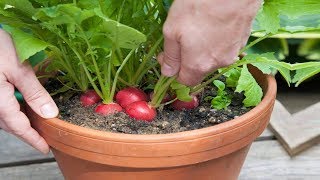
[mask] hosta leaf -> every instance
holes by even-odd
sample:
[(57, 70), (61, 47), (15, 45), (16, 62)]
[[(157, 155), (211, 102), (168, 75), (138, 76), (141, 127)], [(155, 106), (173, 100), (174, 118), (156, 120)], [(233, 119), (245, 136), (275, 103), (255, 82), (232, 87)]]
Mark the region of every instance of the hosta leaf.
[(261, 101), (263, 94), (262, 89), (248, 70), (247, 66), (245, 64), (242, 69), (240, 77), (235, 92), (240, 92), (238, 93), (244, 92), (244, 94), (246, 97), (243, 101), (244, 105), (247, 107), (254, 106), (258, 105)]
[(6, 31), (10, 33), (15, 44), (15, 47), (19, 58), (22, 62), (39, 52), (46, 49), (46, 48), (51, 45), (47, 43), (39, 39), (38, 39), (31, 35), (18, 29), (10, 27), (11, 26), (3, 26), (3, 27)]

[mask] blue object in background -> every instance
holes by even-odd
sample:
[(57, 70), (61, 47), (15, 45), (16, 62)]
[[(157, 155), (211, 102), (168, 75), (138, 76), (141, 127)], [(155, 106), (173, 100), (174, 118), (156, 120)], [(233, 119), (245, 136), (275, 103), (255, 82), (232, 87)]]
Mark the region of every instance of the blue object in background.
[(15, 90), (14, 94), (16, 98), (18, 101), (18, 102), (22, 102), (20, 103), (24, 102), (24, 99), (21, 93), (17, 90)]

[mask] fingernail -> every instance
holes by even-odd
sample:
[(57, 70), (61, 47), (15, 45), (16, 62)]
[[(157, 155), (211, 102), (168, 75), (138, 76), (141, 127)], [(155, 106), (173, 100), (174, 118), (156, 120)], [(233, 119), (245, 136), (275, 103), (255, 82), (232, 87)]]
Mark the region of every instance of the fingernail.
[(40, 110), (41, 110), (41, 112), (44, 118), (53, 118), (57, 116), (58, 114), (58, 109), (55, 104), (51, 103), (50, 103), (43, 105)]
[(168, 76), (174, 76), (176, 73), (172, 67), (165, 63), (164, 62), (161, 69), (163, 70), (161, 71), (163, 75)]

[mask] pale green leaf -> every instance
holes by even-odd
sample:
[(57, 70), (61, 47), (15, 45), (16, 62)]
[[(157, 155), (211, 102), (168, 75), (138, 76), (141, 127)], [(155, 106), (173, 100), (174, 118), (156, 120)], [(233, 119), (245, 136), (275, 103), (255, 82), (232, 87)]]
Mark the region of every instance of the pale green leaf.
[(291, 70), (293, 69), (292, 65), (289, 64), (285, 62), (281, 62), (277, 61), (273, 54), (274, 53), (265, 53), (263, 54), (250, 54), (245, 56), (242, 60), (244, 60), (248, 61), (254, 66), (260, 69), (263, 73), (268, 74), (269, 74), (275, 70), (272, 69), (274, 69), (278, 70), (283, 77), (284, 77), (290, 87), (291, 80), (291, 76), (290, 71)]
[(188, 102), (192, 101), (193, 98), (190, 96), (190, 88), (180, 88), (182, 89), (177, 89), (176, 92), (177, 98), (182, 101)]
[(259, 23), (261, 29), (265, 30), (268, 33), (276, 33), (280, 27), (279, 10), (277, 6), (272, 2), (274, 1), (265, 1), (262, 7), (257, 16), (257, 19)]
[(225, 85), (222, 81), (218, 80), (214, 80), (213, 83), (220, 91), (223, 91), (225, 89)]
[(227, 87), (236, 87), (240, 76), (241, 75), (241, 71), (238, 69), (235, 68), (231, 69), (226, 73), (223, 75), (226, 76), (226, 83)]
[(10, 27), (11, 26), (3, 26), (3, 27), (6, 31), (10, 33), (15, 44), (15, 47), (19, 58), (22, 62), (39, 52), (46, 49), (46, 48), (51, 45), (47, 43), (39, 39), (38, 39), (31, 35), (18, 29)]
[(102, 32), (105, 33), (108, 37), (109, 38), (121, 48), (133, 49), (136, 48), (142, 43), (146, 41), (146, 37), (144, 34), (133, 28), (122, 24), (105, 16), (101, 11), (100, 9), (95, 9), (95, 14), (104, 20), (97, 28)]
[(294, 82), (296, 87), (300, 85), (302, 82), (315, 75), (319, 73), (320, 73), (320, 65), (317, 66), (309, 67), (296, 70), (295, 73), (295, 74), (292, 81)]
[(212, 99), (211, 103), (211, 107), (218, 110), (224, 109), (228, 107), (231, 103), (231, 96), (226, 96), (227, 95), (223, 96), (216, 96), (216, 97)]
[[(308, 40), (304, 40), (300, 45), (298, 50), (298, 54), (301, 56), (305, 56), (307, 59), (314, 60), (320, 60), (320, 39), (306, 39)], [(319, 33), (320, 35), (320, 32)]]
[(246, 98), (243, 100), (244, 106), (249, 107), (258, 105), (261, 101), (263, 94), (262, 89), (248, 70), (247, 66), (245, 64), (242, 69), (240, 77), (235, 92), (240, 92), (238, 93), (244, 92), (244, 94)]

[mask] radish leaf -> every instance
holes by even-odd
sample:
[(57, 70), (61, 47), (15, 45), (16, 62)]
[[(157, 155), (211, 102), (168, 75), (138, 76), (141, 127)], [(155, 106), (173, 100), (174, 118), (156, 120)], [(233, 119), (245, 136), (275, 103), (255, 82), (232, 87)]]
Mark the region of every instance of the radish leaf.
[(239, 92), (240, 93), (244, 91), (244, 95), (247, 97), (243, 100), (244, 106), (248, 107), (258, 105), (261, 101), (263, 94), (262, 89), (248, 70), (247, 66), (245, 64), (242, 69), (240, 77), (235, 92)]

